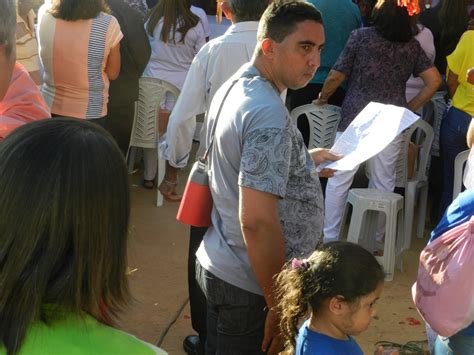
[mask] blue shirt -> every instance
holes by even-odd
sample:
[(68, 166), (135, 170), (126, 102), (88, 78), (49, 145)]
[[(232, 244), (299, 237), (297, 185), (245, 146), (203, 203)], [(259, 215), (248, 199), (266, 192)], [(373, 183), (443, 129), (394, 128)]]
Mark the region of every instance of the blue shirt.
[(354, 4), (351, 0), (306, 0), (312, 4), (321, 12), (323, 20), (325, 36), (325, 41), (324, 48), (321, 54), (321, 64), (310, 83), (323, 84), (329, 72), (332, 68), (343, 49), (348, 39), (350, 34), (353, 30), (361, 27), (362, 22), (360, 12), (358, 6)]
[(354, 339), (350, 337), (346, 340), (336, 339), (320, 333), (315, 332), (309, 329), (309, 320), (307, 320), (300, 329), (298, 335), (296, 345), (296, 355), (329, 355), (333, 354), (342, 355), (364, 355), (361, 349)]
[[(440, 222), (432, 232), (428, 244), (432, 242), (449, 230), (470, 220), (470, 219), (474, 214), (474, 189), (463, 191), (456, 199), (455, 199), (447, 209)], [(474, 336), (474, 321), (471, 325), (459, 332), (458, 335), (470, 336)]]

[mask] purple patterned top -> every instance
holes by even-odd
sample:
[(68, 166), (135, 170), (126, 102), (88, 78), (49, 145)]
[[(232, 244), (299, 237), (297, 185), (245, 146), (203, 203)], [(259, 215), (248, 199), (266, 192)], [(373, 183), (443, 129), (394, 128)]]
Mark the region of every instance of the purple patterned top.
[(406, 107), (407, 103), (405, 97), (406, 83), (412, 73), (414, 77), (433, 66), (433, 65), (422, 49), (418, 42), (414, 38), (408, 42), (391, 42), (383, 38), (374, 27), (357, 29), (352, 32), (344, 49), (334, 66), (333, 69), (348, 75), (348, 89), (341, 108), (341, 120), (337, 131), (344, 131), (363, 108), (372, 101)]

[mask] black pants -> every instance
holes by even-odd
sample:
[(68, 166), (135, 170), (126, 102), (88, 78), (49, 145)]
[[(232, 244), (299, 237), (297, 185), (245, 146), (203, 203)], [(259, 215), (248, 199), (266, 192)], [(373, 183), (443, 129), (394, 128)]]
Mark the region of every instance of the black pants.
[(205, 296), (196, 279), (196, 271), (195, 267), (196, 263), (196, 253), (203, 239), (203, 237), (207, 230), (207, 227), (191, 227), (190, 231), (190, 235), (188, 259), (188, 285), (192, 325), (193, 329), (199, 334), (201, 347), (204, 347), (207, 334), (207, 305)]

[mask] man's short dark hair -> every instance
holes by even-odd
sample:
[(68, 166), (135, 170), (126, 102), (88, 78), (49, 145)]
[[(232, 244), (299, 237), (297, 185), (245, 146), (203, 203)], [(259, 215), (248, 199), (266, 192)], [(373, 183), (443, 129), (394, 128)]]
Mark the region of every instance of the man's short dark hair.
[(227, 0), (228, 5), (233, 16), (233, 20), (236, 22), (253, 21), (259, 21), (262, 15), (269, 4), (269, 0)]
[(263, 40), (268, 38), (280, 44), (286, 37), (294, 32), (298, 24), (308, 20), (323, 24), (321, 13), (311, 4), (303, 1), (291, 0), (293, 1), (283, 0), (274, 0), (268, 7), (262, 16), (257, 35), (258, 43), (258, 48)]
[(5, 54), (9, 57), (11, 53), (15, 42), (16, 20), (16, 0), (2, 0), (0, 3), (0, 46), (3, 46), (5, 49)]

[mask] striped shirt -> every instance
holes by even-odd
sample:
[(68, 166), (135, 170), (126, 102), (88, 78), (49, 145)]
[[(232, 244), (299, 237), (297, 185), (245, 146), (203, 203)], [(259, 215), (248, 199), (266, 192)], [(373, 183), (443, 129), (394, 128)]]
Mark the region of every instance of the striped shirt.
[(109, 80), (105, 72), (106, 63), (111, 49), (118, 45), (123, 36), (116, 18), (101, 12), (96, 18), (85, 20), (67, 21), (55, 18), (47, 11), (40, 12), (39, 29), (40, 55), (44, 68), (42, 93), (53, 114), (84, 119), (95, 119), (107, 115)]

